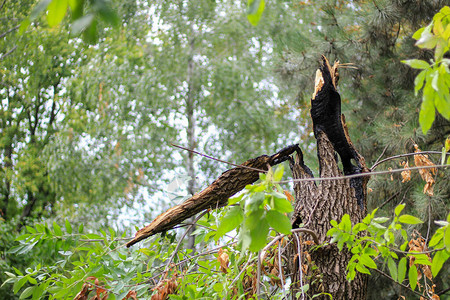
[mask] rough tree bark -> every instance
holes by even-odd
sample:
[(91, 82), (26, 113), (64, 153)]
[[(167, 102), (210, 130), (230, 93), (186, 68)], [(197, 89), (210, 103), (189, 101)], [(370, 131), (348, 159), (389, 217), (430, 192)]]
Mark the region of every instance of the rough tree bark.
[[(349, 138), (344, 118), (341, 114), (340, 97), (336, 90), (338, 78), (337, 69), (340, 65), (337, 61), (332, 67), (324, 56), (322, 64), (316, 75), (316, 86), (311, 102), (311, 113), (316, 140), (320, 171), (320, 177), (335, 177), (344, 175), (339, 171), (337, 152), (341, 159), (345, 175), (370, 172), (365, 165), (364, 159), (355, 149)], [(296, 182), (294, 186), (296, 199), (294, 212), (291, 220), (294, 228), (303, 223), (304, 227), (315, 232), (321, 244), (327, 241), (326, 233), (331, 228), (330, 220), (340, 220), (344, 214), (349, 214), (353, 224), (360, 221), (364, 218), (366, 211), (366, 189), (368, 177), (334, 180), (324, 180), (317, 184), (313, 181), (304, 181)], [(294, 274), (292, 279), (294, 296), (300, 291), (300, 285), (309, 284), (310, 288), (307, 293), (311, 296), (320, 293), (330, 293), (334, 299), (366, 299), (366, 291), (367, 277), (359, 273), (351, 283), (346, 280), (346, 267), (351, 257), (350, 253), (345, 249), (340, 252), (335, 244), (331, 244), (314, 248), (306, 243), (297, 244), (297, 239), (292, 239), (290, 244), (291, 262), (287, 264), (289, 269), (288, 273)], [(290, 165), (294, 179), (313, 178), (312, 172), (304, 163), (300, 152), (295, 159), (290, 159)], [(301, 246), (301, 259), (302, 271), (299, 270), (298, 251)], [(323, 295), (323, 299), (330, 298)]]

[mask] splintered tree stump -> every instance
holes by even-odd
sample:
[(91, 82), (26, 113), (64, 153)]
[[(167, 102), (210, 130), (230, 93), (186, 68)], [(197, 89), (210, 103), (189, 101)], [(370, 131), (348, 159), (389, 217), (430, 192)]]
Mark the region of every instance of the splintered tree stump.
[[(369, 172), (365, 164), (364, 158), (357, 152), (350, 140), (345, 123), (345, 119), (341, 113), (341, 102), (339, 94), (336, 89), (338, 78), (339, 61), (331, 67), (327, 59), (323, 56), (321, 68), (316, 72), (315, 89), (311, 102), (311, 112), (315, 137), (317, 141), (317, 152), (320, 170), (320, 177), (332, 177)], [(294, 184), (296, 200), (293, 215), (291, 219), (294, 228), (303, 223), (305, 227), (316, 233), (320, 243), (329, 241), (325, 233), (331, 228), (330, 221), (335, 220), (340, 221), (344, 214), (349, 214), (353, 224), (362, 220), (366, 212), (366, 201), (368, 176), (349, 179), (329, 180), (319, 181), (318, 185), (313, 181), (301, 181)], [(294, 274), (292, 280), (293, 284), (292, 289), (294, 296), (301, 290), (301, 284), (309, 284), (308, 296), (312, 296), (320, 293), (330, 293), (334, 299), (366, 299), (367, 276), (359, 273), (351, 283), (346, 280), (346, 267), (352, 255), (345, 248), (340, 253), (335, 243), (313, 249), (308, 243), (301, 245), (302, 273), (299, 269), (297, 239), (291, 239), (288, 269), (288, 273)], [(290, 166), (294, 179), (313, 178), (313, 174), (304, 163), (301, 153), (294, 159), (290, 159)], [(343, 172), (338, 167), (337, 152), (342, 162)], [(329, 296), (320, 296), (324, 299), (329, 299)]]

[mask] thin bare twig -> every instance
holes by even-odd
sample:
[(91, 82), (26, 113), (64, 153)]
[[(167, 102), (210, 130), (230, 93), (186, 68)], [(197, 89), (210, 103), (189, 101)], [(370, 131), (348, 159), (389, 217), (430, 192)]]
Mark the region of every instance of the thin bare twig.
[(390, 145), (386, 145), (379, 157), (377, 159), (375, 163), (375, 165), (378, 163), (383, 156), (389, 146)]
[(16, 30), (20, 27), (20, 24), (12, 28), (1, 34), (0, 35), (0, 39), (7, 35), (9, 33)]
[(301, 254), (301, 250), (300, 241), (296, 233), (294, 233), (295, 239), (296, 237), (297, 244), (298, 258), (299, 266), (300, 280), (300, 284), (302, 296), (302, 300), (306, 299), (305, 298), (303, 284), (303, 276), (302, 269)]
[(9, 55), (14, 51), (17, 49), (17, 45), (15, 46), (10, 50), (0, 57), (0, 61), (4, 59), (5, 57)]
[(449, 165), (434, 165), (430, 166), (425, 166), (405, 168), (382, 171), (371, 172), (340, 176), (330, 177), (305, 178), (293, 179), (274, 182), (279, 184), (286, 183), (295, 182), (314, 181), (327, 181), (347, 179), (354, 178), (372, 176), (376, 175), (380, 175), (396, 173), (400, 173), (404, 171), (413, 170), (427, 169), (438, 168), (443, 168), (450, 167)]
[(250, 263), (253, 257), (252, 258), (252, 254), (250, 254), (249, 258), (245, 265), (244, 265), (242, 269), (239, 273), (233, 280), (229, 286), (229, 288), (233, 286), (234, 284), (239, 278), (246, 269)]
[(256, 290), (256, 294), (259, 299), (260, 292), (261, 276), (261, 263), (262, 261), (260, 255), (260, 250), (258, 253), (257, 267)]
[[(436, 151), (420, 151), (422, 152), (409, 153), (392, 156), (387, 158), (380, 161), (375, 162), (373, 166), (369, 169), (371, 170), (374, 170), (377, 166), (387, 161), (399, 158), (417, 155), (420, 154), (442, 154), (442, 152)], [(447, 153), (447, 155), (450, 155), (450, 153)]]
[(179, 148), (196, 154), (207, 158), (212, 160), (227, 164), (237, 167), (245, 168), (256, 171), (265, 173), (268, 171), (264, 170), (255, 168), (247, 166), (242, 165), (238, 165), (230, 162), (215, 158), (211, 156), (198, 152), (194, 150), (171, 143), (170, 144), (171, 146)]
[(382, 208), (388, 203), (397, 197), (400, 193), (400, 191), (397, 192), (393, 195), (390, 197), (377, 208), (381, 209)]
[(279, 270), (279, 274), (282, 287), (281, 287), (283, 294), (283, 296), (286, 300), (286, 292), (284, 286), (286, 284), (284, 284), (282, 268), (281, 251), (281, 243), (278, 243), (278, 252)]

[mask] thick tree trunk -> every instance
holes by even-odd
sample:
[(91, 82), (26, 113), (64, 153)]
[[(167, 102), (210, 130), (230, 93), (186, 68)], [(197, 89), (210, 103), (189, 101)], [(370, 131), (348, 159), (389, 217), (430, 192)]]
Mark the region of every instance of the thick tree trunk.
[[(337, 72), (338, 62), (332, 68), (324, 57), (321, 68), (316, 74), (316, 89), (313, 96), (311, 113), (313, 119), (315, 136), (317, 140), (317, 147), (321, 178), (343, 176), (338, 166), (336, 151), (341, 158), (345, 175), (368, 172), (363, 157), (358, 154), (350, 141), (345, 124), (345, 119), (341, 117), (340, 106), (340, 97), (336, 90), (336, 86), (338, 78)], [(366, 186), (368, 177), (361, 177), (352, 179), (328, 180), (321, 181), (317, 184), (313, 181), (299, 181), (294, 186), (296, 200), (294, 212), (292, 219), (293, 227), (297, 227), (301, 224), (316, 233), (320, 243), (328, 242), (326, 234), (331, 227), (330, 220), (340, 221), (344, 214), (349, 214), (353, 224), (362, 220), (366, 211)], [(304, 235), (303, 239), (293, 238), (289, 250), (291, 254), (288, 273), (294, 274), (292, 279), (294, 296), (301, 291), (301, 285), (309, 284), (308, 296), (324, 293), (323, 299), (329, 298), (325, 293), (331, 294), (334, 299), (365, 299), (367, 278), (359, 273), (351, 283), (346, 280), (346, 267), (351, 257), (350, 253), (344, 248), (340, 253), (336, 245), (331, 244), (315, 248), (308, 242), (304, 242), (308, 237)], [(290, 165), (294, 179), (313, 178), (312, 172), (304, 163), (300, 152), (295, 160), (291, 159)], [(302, 269), (298, 269), (300, 256)], [(300, 298), (307, 296), (303, 294)]]

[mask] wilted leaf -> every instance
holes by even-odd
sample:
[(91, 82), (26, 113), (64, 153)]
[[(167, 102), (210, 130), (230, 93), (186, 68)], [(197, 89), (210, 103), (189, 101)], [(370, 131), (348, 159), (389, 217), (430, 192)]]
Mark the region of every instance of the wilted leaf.
[[(420, 169), (419, 172), (423, 180), (427, 182), (424, 188), (424, 193), (428, 194), (429, 196), (433, 196), (433, 186), (435, 182), (434, 178), (433, 177), (436, 173), (436, 168), (431, 168), (427, 169)], [(434, 166), (434, 165), (429, 159), (427, 155), (419, 154), (415, 155), (414, 156), (414, 160), (416, 167), (430, 166)], [(415, 143), (414, 148), (415, 146), (415, 152), (421, 152), (421, 151)]]
[(220, 271), (226, 274), (227, 272), (228, 267), (229, 263), (229, 256), (221, 247), (218, 252), (218, 258), (217, 258), (220, 264)]
[[(406, 170), (401, 172), (402, 179), (402, 183), (407, 182), (411, 180), (411, 170)], [(409, 167), (408, 163), (409, 162), (405, 161), (400, 164), (406, 169), (410, 168)]]

